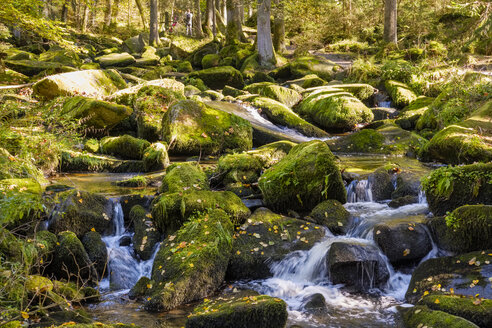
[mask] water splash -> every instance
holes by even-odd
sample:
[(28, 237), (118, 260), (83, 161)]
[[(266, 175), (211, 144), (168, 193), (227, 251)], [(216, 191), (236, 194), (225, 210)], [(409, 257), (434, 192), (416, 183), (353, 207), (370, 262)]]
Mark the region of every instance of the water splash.
[(347, 202), (351, 203), (364, 202), (372, 202), (373, 200), (371, 188), (371, 183), (367, 180), (354, 180), (346, 187), (347, 195)]

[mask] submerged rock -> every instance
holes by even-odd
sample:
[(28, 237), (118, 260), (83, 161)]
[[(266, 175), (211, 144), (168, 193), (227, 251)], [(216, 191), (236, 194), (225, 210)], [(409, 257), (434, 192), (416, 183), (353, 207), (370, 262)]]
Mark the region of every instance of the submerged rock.
[(383, 259), (379, 254), (379, 248), (368, 244), (364, 244), (348, 242), (333, 242), (327, 255), (327, 265), (330, 279), (333, 284), (344, 284), (346, 287), (353, 288), (357, 291), (365, 291), (369, 289), (384, 286), (389, 277), (389, 272)]
[(167, 143), (171, 145), (170, 150), (175, 153), (196, 155), (199, 154), (214, 154), (223, 152), (227, 150), (248, 150), (252, 148), (252, 128), (249, 122), (235, 115), (214, 109), (202, 103), (189, 100), (184, 100), (173, 105), (165, 114), (162, 121), (163, 138)]
[(324, 237), (325, 233), (323, 228), (316, 224), (276, 214), (265, 208), (259, 208), (249, 217), (247, 222), (240, 227), (233, 241), (233, 249), (227, 272), (227, 280), (252, 279), (261, 279), (271, 277), (270, 264), (282, 260), (288, 253), (298, 250), (309, 250), (313, 245)]
[(153, 265), (151, 279), (153, 280), (151, 296), (150, 300), (146, 302), (145, 309), (149, 311), (168, 311), (180, 305), (206, 297), (215, 292), (223, 281), (232, 248), (232, 243), (233, 226), (227, 214), (223, 211), (217, 209), (193, 216), (189, 221), (183, 225), (176, 235), (169, 236), (164, 242), (157, 254)]
[(287, 305), (283, 300), (265, 295), (254, 295), (245, 297), (234, 295), (231, 295), (211, 300), (206, 300), (193, 310), (186, 323), (186, 328), (205, 328), (210, 327), (233, 328), (239, 327), (244, 328), (282, 328), (286, 326), (288, 316), (287, 309)]
[(259, 187), (261, 190), (266, 204), (276, 210), (285, 212), (289, 209), (294, 210), (311, 211), (317, 204), (326, 199), (334, 199), (344, 203), (346, 202), (346, 193), (339, 169), (335, 163), (335, 158), (325, 143), (318, 141), (311, 141), (295, 146), (280, 162), (264, 172), (259, 181)]

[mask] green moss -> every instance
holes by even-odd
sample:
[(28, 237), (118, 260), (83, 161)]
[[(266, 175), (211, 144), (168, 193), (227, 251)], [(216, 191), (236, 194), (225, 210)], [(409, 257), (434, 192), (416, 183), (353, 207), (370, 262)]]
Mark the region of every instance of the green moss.
[(350, 93), (360, 100), (363, 101), (367, 100), (373, 97), (376, 91), (376, 89), (370, 85), (368, 84), (364, 84), (361, 83), (357, 84), (330, 84), (330, 87), (342, 90)]
[(167, 151), (167, 146), (162, 143), (155, 143), (146, 148), (143, 154), (143, 162), (144, 168), (146, 172), (157, 171), (162, 170), (169, 166), (169, 159)]
[(210, 328), (219, 326), (225, 328), (243, 327), (252, 328), (281, 328), (285, 327), (287, 320), (287, 305), (283, 300), (264, 295), (255, 295), (247, 297), (233, 295), (229, 297), (212, 300), (206, 300), (201, 304), (195, 308), (186, 323), (186, 328)]
[(100, 140), (100, 144), (101, 152), (107, 154), (116, 155), (126, 159), (142, 159), (145, 151), (151, 144), (146, 140), (136, 138), (129, 135), (122, 135), (124, 136), (112, 137), (106, 137)]
[(144, 172), (143, 161), (127, 160), (120, 160), (116, 158), (108, 156), (98, 155), (82, 152), (64, 151), (61, 155), (60, 165), (63, 172), (102, 172), (107, 171), (116, 173), (135, 172)]
[(99, 146), (99, 141), (96, 139), (87, 139), (84, 143), (84, 150), (86, 150), (92, 153), (97, 153), (99, 150), (100, 144)]
[(346, 194), (341, 177), (340, 172), (334, 161), (334, 157), (326, 144), (320, 141), (312, 141), (297, 145), (290, 151), (288, 155), (277, 164), (264, 172), (259, 181), (259, 186), (263, 194), (265, 203), (275, 209), (281, 211), (286, 211), (287, 209), (298, 210), (310, 210), (323, 200), (328, 199), (336, 199), (343, 203), (346, 203)]
[(317, 224), (325, 226), (334, 234), (343, 234), (347, 231), (349, 223), (350, 214), (343, 206), (339, 201), (335, 200), (327, 200), (320, 203), (313, 209), (309, 215), (310, 219)]
[(431, 310), (425, 306), (418, 306), (410, 308), (401, 309), (403, 316), (403, 320), (405, 324), (405, 327), (414, 328), (421, 326), (425, 326), (439, 328), (478, 328), (478, 326), (469, 321), (464, 319), (441, 311), (437, 311)]
[(164, 116), (162, 123), (163, 139), (171, 145), (171, 151), (182, 154), (213, 154), (235, 149), (246, 150), (252, 148), (252, 131), (251, 124), (247, 121), (232, 114), (226, 113), (212, 108), (204, 104), (189, 100), (187, 101), (181, 101), (171, 107)]
[(422, 179), (422, 188), (426, 195), (430, 210), (437, 216), (446, 214), (447, 211), (451, 211), (463, 205), (484, 204), (491, 205), (492, 193), (492, 162), (485, 164), (474, 164), (457, 167), (443, 167), (433, 171), (426, 177)]
[(271, 122), (275, 124), (288, 127), (296, 130), (308, 137), (329, 137), (328, 133), (307, 122), (283, 104), (274, 100), (267, 98), (259, 97), (252, 100), (252, 105), (260, 109), (262, 113), (266, 115)]
[(125, 187), (135, 187), (133, 188), (145, 187), (149, 184), (149, 180), (144, 176), (138, 175), (133, 177), (119, 181), (118, 180), (115, 184), (118, 186)]
[(133, 246), (136, 254), (138, 254), (141, 259), (145, 261), (151, 258), (153, 253), (154, 246), (159, 242), (161, 235), (154, 226), (149, 216), (151, 216), (142, 206), (138, 205), (131, 208), (130, 215), (130, 219), (133, 224), (135, 233), (132, 238)]
[(176, 67), (178, 72), (182, 72), (187, 73), (194, 71), (193, 70), (191, 63), (188, 61), (181, 61)]
[(182, 192), (190, 189), (195, 190), (208, 190), (210, 189), (207, 176), (206, 175), (199, 166), (191, 163), (181, 163), (168, 168), (167, 173), (163, 178), (161, 187), (159, 191), (163, 193), (171, 193)]
[(291, 86), (295, 84), (305, 89), (310, 88), (322, 86), (327, 84), (328, 83), (324, 80), (320, 78), (315, 74), (310, 74), (298, 79), (288, 81), (284, 84)]
[(297, 78), (301, 78), (304, 76), (314, 74), (327, 81), (331, 81), (333, 76), (340, 68), (338, 65), (322, 57), (308, 56), (298, 57), (288, 64), (278, 69), (274, 70), (271, 74), (274, 78), (287, 79)]
[(385, 86), (393, 101), (395, 105), (399, 107), (403, 107), (407, 106), (417, 99), (416, 94), (408, 86), (403, 83), (391, 80), (385, 82)]
[(122, 67), (129, 66), (135, 63), (136, 62), (135, 58), (131, 55), (127, 53), (111, 53), (113, 54), (109, 54), (98, 57), (95, 59), (103, 68), (110, 67)]
[(229, 86), (225, 86), (223, 90), (222, 89), (222, 94), (225, 96), (230, 96), (235, 97), (248, 94), (249, 93), (243, 90), (239, 90), (235, 88)]
[(227, 214), (221, 210), (211, 210), (211, 211), (191, 217), (176, 234), (164, 241), (155, 259), (152, 271), (152, 280), (155, 282), (152, 287), (152, 297), (145, 305), (146, 309), (152, 311), (170, 310), (179, 305), (206, 297), (220, 286), (224, 278), (232, 247), (232, 239), (233, 227)]
[(107, 266), (108, 254), (106, 246), (102, 239), (100, 234), (95, 231), (89, 231), (82, 237), (81, 241), (87, 253), (87, 254), (97, 273), (100, 280), (106, 274), (107, 270)]
[(297, 104), (302, 98), (302, 97), (297, 91), (290, 89), (274, 84), (270, 82), (262, 82), (258, 83), (250, 84), (243, 89), (253, 94), (258, 94), (265, 97), (270, 98), (284, 104), (288, 107), (291, 107)]
[(25, 287), (27, 291), (31, 294), (45, 294), (53, 290), (53, 284), (50, 279), (47, 278), (42, 276), (36, 275), (31, 275), (29, 276), (28, 276), (25, 282)]
[(79, 67), (81, 65), (81, 61), (79, 57), (75, 51), (69, 50), (50, 50), (40, 54), (38, 59), (42, 62), (50, 62), (57, 63), (61, 64), (65, 66)]
[(150, 290), (148, 286), (152, 286), (154, 282), (147, 277), (143, 277), (138, 280), (138, 282), (130, 290), (128, 295), (130, 299), (137, 299), (142, 300), (144, 297), (149, 295)]
[(216, 54), (207, 54), (202, 58), (201, 63), (202, 67), (205, 69), (213, 67), (219, 66), (220, 56)]
[(47, 70), (60, 70), (64, 66), (58, 63), (50, 62), (43, 62), (31, 60), (5, 60), (4, 62), (5, 66), (15, 71), (28, 76), (34, 76)]
[(217, 208), (224, 210), (230, 217), (234, 224), (241, 224), (250, 215), (250, 211), (242, 202), (240, 198), (233, 193), (228, 191), (219, 192), (204, 190), (189, 190), (184, 192), (174, 193), (166, 193), (155, 199), (152, 206), (152, 214), (153, 220), (157, 228), (162, 232), (171, 233), (179, 229), (183, 223), (192, 215), (197, 212), (201, 212)]
[(227, 85), (237, 88), (242, 89), (244, 86), (243, 76), (242, 76), (241, 72), (230, 66), (225, 66), (221, 67), (215, 67), (206, 69), (199, 71), (194, 72), (189, 75), (190, 78), (198, 78), (202, 80), (206, 85), (212, 89), (223, 89)]

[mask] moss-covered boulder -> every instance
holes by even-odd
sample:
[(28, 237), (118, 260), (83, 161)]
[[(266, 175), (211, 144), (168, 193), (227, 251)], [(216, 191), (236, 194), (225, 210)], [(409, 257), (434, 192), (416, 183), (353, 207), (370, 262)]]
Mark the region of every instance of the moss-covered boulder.
[(241, 295), (231, 295), (211, 300), (206, 300), (195, 308), (189, 317), (186, 323), (186, 328), (209, 328), (213, 327), (232, 328), (240, 327), (243, 328), (282, 328), (286, 326), (288, 316), (286, 303), (283, 300), (265, 295), (253, 295), (244, 297)]
[(63, 105), (62, 114), (63, 114), (75, 119), (81, 119), (87, 128), (95, 130), (105, 130), (113, 127), (132, 114), (132, 109), (126, 106), (116, 104), (100, 100), (93, 99), (80, 96), (76, 96), (67, 100)]
[(466, 205), (456, 209), (444, 217), (433, 218), (429, 222), (429, 226), (432, 228), (436, 241), (440, 248), (457, 253), (461, 253), (479, 250), (492, 249), (492, 206), (488, 205)]
[(107, 250), (106, 245), (102, 240), (101, 236), (98, 232), (94, 231), (89, 231), (82, 237), (81, 241), (86, 251), (88, 256), (96, 271), (100, 280), (107, 272), (107, 264), (108, 254)]
[(0, 80), (4, 82), (1, 82), (6, 85), (14, 85), (27, 83), (29, 81), (29, 77), (21, 73), (19, 73), (13, 70), (7, 68), (2, 72), (0, 72)]
[(49, 224), (49, 231), (56, 233), (68, 230), (75, 233), (80, 238), (93, 228), (98, 232), (103, 233), (107, 233), (111, 228), (111, 220), (113, 212), (112, 202), (102, 195), (90, 193), (85, 191), (72, 190), (61, 193), (57, 195), (57, 204), (51, 216)]
[(30, 275), (26, 277), (25, 284), (25, 288), (27, 292), (31, 295), (31, 297), (34, 295), (38, 295), (42, 294), (46, 295), (53, 290), (53, 282), (49, 279), (45, 277), (37, 275)]
[(346, 202), (346, 193), (339, 169), (336, 165), (334, 156), (326, 145), (326, 144), (320, 141), (312, 141), (297, 145), (290, 151), (288, 155), (277, 164), (264, 172), (259, 181), (259, 186), (263, 194), (265, 203), (274, 209), (285, 213), (288, 209), (305, 211), (309, 211), (322, 201), (328, 199), (334, 199), (344, 203)]
[(235, 149), (240, 150), (248, 150), (252, 148), (252, 128), (249, 122), (235, 115), (223, 112), (212, 108), (202, 103), (196, 102), (189, 100), (177, 102), (164, 115), (162, 122), (163, 139), (171, 145), (170, 150), (175, 153), (196, 155), (201, 154), (213, 154)]
[(461, 206), (466, 205), (481, 204), (492, 205), (492, 162), (485, 164), (474, 164), (457, 167), (443, 167), (433, 171), (426, 177), (422, 181), (422, 188), (425, 193), (430, 210), (437, 216), (441, 216)]
[(349, 93), (344, 92), (326, 93), (318, 93), (315, 91), (307, 96), (294, 110), (309, 121), (316, 124), (324, 129), (331, 130), (340, 130), (345, 131), (354, 129), (357, 124), (368, 123), (372, 121), (374, 117), (372, 111), (367, 107), (358, 99), (354, 97)]
[(220, 58), (221, 57), (217, 54), (208, 54), (204, 56), (201, 61), (201, 65), (203, 69), (207, 69), (213, 67), (219, 66)]
[(403, 108), (395, 121), (396, 125), (397, 124), (404, 129), (408, 130), (412, 130), (416, 128), (418, 121), (424, 113), (428, 110), (430, 105), (434, 102), (434, 98), (423, 96), (419, 96), (409, 105)]
[(478, 295), (482, 298), (488, 299), (492, 299), (492, 287), (489, 280), (490, 276), (489, 272), (492, 268), (491, 259), (492, 261), (492, 251), (490, 250), (473, 252), (455, 256), (450, 256), (430, 259), (420, 264), (414, 271), (408, 288), (405, 297), (408, 302), (415, 303), (423, 297), (430, 293), (447, 295), (451, 294), (462, 295), (468, 297)]
[(198, 165), (191, 163), (177, 163), (169, 167), (162, 181), (162, 184), (159, 191), (163, 193), (171, 193), (182, 192), (188, 190), (209, 190), (210, 188), (208, 179), (206, 175)]
[[(377, 91), (377, 89), (372, 86), (368, 84), (358, 83), (349, 83), (345, 84), (330, 84), (330, 87), (342, 90), (348, 92), (352, 94), (357, 98), (362, 101), (367, 101), (373, 98), (374, 95)], [(305, 90), (309, 91), (310, 89)]]
[(389, 272), (383, 259), (379, 253), (379, 249), (371, 244), (361, 243), (353, 241), (332, 242), (326, 258), (327, 267), (330, 279), (333, 284), (343, 284), (347, 287), (355, 289), (357, 291), (365, 291), (369, 289), (384, 286), (389, 277)]
[(308, 137), (328, 137), (329, 134), (301, 118), (285, 105), (275, 100), (263, 97), (256, 97), (251, 102), (252, 105), (260, 109), (262, 114), (265, 114), (272, 123), (294, 129)]
[(57, 247), (55, 248), (52, 261), (47, 268), (49, 273), (53, 274), (58, 279), (65, 279), (71, 281), (89, 281), (96, 280), (97, 276), (91, 261), (81, 241), (77, 238), (76, 234), (70, 231), (63, 231), (58, 234), (58, 240)]
[(316, 224), (276, 214), (265, 208), (259, 208), (249, 217), (247, 223), (243, 224), (238, 230), (233, 241), (233, 250), (227, 273), (227, 280), (250, 279), (261, 279), (273, 276), (268, 263), (276, 262), (281, 260), (289, 253), (296, 250), (307, 250), (324, 237), (325, 233), (322, 227)]
[(129, 135), (122, 135), (124, 136), (112, 137), (106, 137), (100, 140), (100, 150), (102, 153), (119, 156), (124, 159), (142, 159), (145, 151), (151, 144), (147, 140), (141, 139), (136, 138)]
[(265, 97), (270, 98), (284, 104), (288, 107), (291, 107), (299, 103), (302, 98), (301, 94), (296, 91), (292, 89), (286, 88), (270, 82), (262, 82), (250, 84), (243, 89), (253, 94), (258, 94)]
[[(159, 98), (166, 98), (170, 96), (161, 89), (172, 91), (182, 96), (184, 95), (184, 84), (173, 79), (156, 79), (158, 80), (153, 80), (131, 87), (121, 90), (112, 94), (110, 100), (119, 104), (135, 107), (139, 110), (145, 111), (159, 105), (159, 103), (149, 102), (149, 96), (155, 96)], [(144, 102), (142, 104), (138, 104), (138, 99), (141, 97)], [(179, 96), (175, 94), (171, 94), (173, 99)], [(153, 88), (158, 87), (160, 88)]]
[(136, 62), (135, 58), (131, 55), (127, 53), (111, 53), (113, 54), (109, 54), (98, 57), (95, 59), (103, 68), (110, 67), (123, 67), (131, 65), (135, 63), (137, 63)]
[(327, 81), (331, 81), (333, 77), (341, 68), (337, 64), (322, 57), (316, 56), (304, 56), (296, 58), (289, 63), (271, 72), (270, 75), (276, 79), (290, 79), (301, 78), (307, 75), (315, 74), (319, 77)]
[(476, 162), (488, 162), (492, 161), (492, 103), (490, 99), (470, 117), (462, 122), (447, 127), (436, 133), (429, 143), (422, 149), (419, 155), (423, 161), (437, 161), (449, 164), (470, 164)]
[(370, 128), (366, 128), (349, 135), (339, 137), (325, 141), (333, 152), (350, 152), (380, 154), (405, 155), (409, 157), (416, 157), (421, 148), (428, 142), (423, 138), (415, 133), (403, 129), (391, 121), (387, 121), (380, 126), (374, 129)]
[(317, 205), (305, 219), (306, 219), (320, 225), (325, 226), (334, 234), (346, 234), (350, 221), (350, 214), (343, 206), (339, 201), (335, 200), (325, 200)]
[(233, 193), (228, 191), (189, 190), (188, 191), (176, 193), (166, 193), (155, 199), (152, 204), (152, 219), (158, 229), (162, 232), (169, 234), (179, 229), (186, 220), (195, 212), (203, 212), (212, 209), (219, 208), (223, 210), (229, 215), (232, 222), (237, 225), (242, 223), (250, 216), (251, 212), (242, 202), (240, 198)]
[(63, 65), (58, 63), (52, 62), (44, 62), (33, 60), (5, 60), (4, 62), (5, 66), (13, 70), (14, 71), (30, 77), (34, 76), (45, 71), (57, 71), (59, 72), (63, 70)]
[(75, 51), (71, 50), (62, 49), (58, 50), (51, 50), (44, 52), (39, 55), (38, 60), (42, 62), (49, 62), (58, 63), (64, 65), (64, 66), (79, 67), (82, 63), (79, 57)]
[(304, 89), (308, 89), (309, 88), (322, 86), (327, 84), (327, 82), (319, 77), (315, 74), (310, 74), (298, 79), (288, 81), (283, 84), (284, 85), (292, 88), (292, 85), (296, 85)]
[(157, 171), (162, 170), (168, 167), (170, 163), (167, 151), (167, 146), (162, 143), (154, 143), (146, 148), (143, 154), (143, 162), (144, 168), (146, 172)]
[(145, 210), (142, 206), (136, 205), (131, 209), (130, 214), (130, 219), (133, 224), (134, 230), (135, 232), (132, 238), (133, 246), (135, 252), (143, 261), (150, 259), (152, 256), (155, 245), (159, 242), (161, 235), (154, 226), (151, 218), (151, 214)]
[(397, 81), (389, 80), (385, 82), (385, 87), (394, 103), (396, 107), (402, 108), (410, 104), (417, 99), (417, 96), (411, 88), (405, 84)]
[(240, 90), (230, 86), (225, 86), (222, 91), (222, 93), (224, 96), (228, 96), (235, 97), (242, 95), (246, 95), (249, 93), (243, 90)]
[(244, 88), (244, 83), (242, 73), (230, 66), (223, 66), (221, 67), (215, 67), (202, 70), (194, 72), (189, 74), (189, 78), (197, 78), (202, 80), (209, 88), (214, 89), (223, 89), (227, 85), (240, 89)]
[(218, 208), (192, 217), (175, 235), (170, 236), (164, 242), (157, 254), (153, 265), (151, 279), (154, 281), (150, 300), (146, 302), (145, 308), (150, 311), (168, 311), (180, 305), (206, 297), (213, 293), (223, 281), (232, 249), (232, 242), (233, 226), (227, 214)]
[(61, 96), (68, 96), (83, 95), (87, 97), (101, 98), (109, 95), (117, 91), (126, 87), (126, 84), (120, 75), (115, 70), (85, 70), (81, 71), (52, 75), (44, 78), (37, 82), (33, 87), (33, 95), (43, 98), (49, 99)]
[(467, 320), (462, 318), (442, 311), (432, 310), (425, 306), (415, 306), (417, 307), (405, 308), (400, 308), (405, 326), (411, 328), (425, 327), (458, 328), (478, 328), (478, 326)]
[(396, 220), (378, 224), (374, 227), (373, 236), (375, 242), (393, 265), (402, 265), (416, 263), (426, 256), (432, 248), (432, 241), (424, 225), (418, 222), (409, 221), (405, 222), (401, 220)]
[(85, 152), (69, 151), (64, 151), (61, 155), (60, 165), (62, 172), (107, 172), (118, 173), (141, 172), (145, 172), (143, 161), (131, 160), (122, 160), (111, 156), (103, 155), (98, 155)]
[(377, 169), (369, 175), (368, 180), (373, 200), (376, 201), (381, 201), (391, 199), (391, 196), (395, 188), (393, 181), (394, 177), (392, 170), (393, 169), (386, 166), (384, 166)]

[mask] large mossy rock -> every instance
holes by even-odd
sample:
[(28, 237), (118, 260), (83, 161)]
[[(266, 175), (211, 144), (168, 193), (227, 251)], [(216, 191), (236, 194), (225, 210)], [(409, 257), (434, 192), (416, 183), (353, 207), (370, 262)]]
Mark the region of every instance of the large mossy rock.
[(294, 90), (277, 85), (273, 83), (268, 82), (252, 83), (243, 89), (253, 94), (258, 94), (265, 97), (275, 100), (287, 106), (287, 107), (291, 107), (299, 103), (302, 98), (301, 94)]
[(344, 131), (353, 130), (357, 124), (368, 123), (372, 121), (374, 116), (371, 110), (358, 99), (346, 92), (321, 92), (315, 91), (305, 97), (304, 100), (294, 109), (298, 114), (310, 121), (327, 130)]
[(434, 310), (429, 309), (427, 306), (415, 306), (417, 307), (403, 308), (400, 309), (405, 327), (412, 328), (425, 327), (448, 328), (478, 328), (478, 326), (471, 322), (458, 316), (453, 315), (442, 311)]
[(14, 71), (30, 77), (34, 76), (45, 71), (57, 71), (59, 72), (63, 70), (63, 65), (58, 63), (50, 62), (46, 62), (31, 60), (5, 60), (4, 62), (5, 66), (13, 70)]
[(333, 152), (350, 152), (380, 154), (403, 155), (411, 157), (416, 157), (421, 148), (428, 142), (422, 137), (414, 133), (403, 129), (389, 120), (378, 127), (374, 129), (370, 128), (366, 128), (349, 135), (342, 136), (338, 138), (330, 139), (326, 141), (328, 145)]
[(83, 121), (84, 126), (94, 131), (110, 129), (132, 114), (132, 109), (126, 106), (95, 99), (87, 98), (81, 96), (77, 96), (67, 100), (63, 105), (62, 114), (74, 119), (79, 119)]
[(345, 242), (333, 242), (328, 252), (326, 260), (330, 279), (333, 284), (345, 284), (346, 287), (353, 288), (357, 291), (365, 291), (372, 288), (376, 288), (384, 286), (389, 277), (389, 272), (383, 259), (379, 253), (379, 249), (376, 246), (349, 241)]
[(143, 162), (144, 168), (146, 172), (158, 171), (166, 169), (170, 163), (166, 145), (163, 143), (154, 143), (146, 148), (143, 154)]
[[(162, 91), (162, 89), (157, 89), (152, 87), (157, 87), (165, 89), (171, 91), (175, 92), (181, 96), (184, 96), (184, 84), (180, 82), (173, 79), (156, 79), (158, 80), (153, 80), (124, 89), (119, 91), (112, 94), (110, 100), (117, 103), (137, 108), (137, 109), (145, 111), (147, 109), (146, 105), (153, 106), (147, 102), (139, 105), (138, 103), (138, 99), (147, 97), (148, 99), (149, 94), (147, 93), (154, 91), (153, 94), (157, 95), (155, 91)], [(164, 96), (169, 96), (165, 94), (161, 94)]]
[(315, 74), (319, 77), (329, 82), (340, 68), (337, 64), (322, 57), (314, 56), (305, 56), (303, 57), (299, 57), (295, 59), (288, 64), (281, 67), (271, 72), (270, 75), (277, 79), (292, 79), (301, 78), (307, 75)]
[(169, 167), (162, 181), (162, 184), (159, 191), (163, 193), (175, 193), (190, 190), (209, 190), (210, 188), (207, 176), (200, 166), (192, 163), (177, 163)]
[(492, 299), (492, 287), (489, 279), (492, 268), (491, 259), (492, 249), (459, 255), (430, 259), (420, 264), (414, 271), (405, 296), (406, 300), (411, 303), (416, 303), (423, 297), (430, 293), (442, 295), (462, 295), (466, 297), (474, 297), (478, 294), (480, 298), (488, 299)]
[(397, 81), (390, 80), (385, 82), (385, 87), (394, 103), (398, 108), (402, 108), (409, 105), (418, 98), (417, 96), (411, 88), (405, 84)]
[(51, 50), (44, 52), (39, 55), (38, 60), (42, 62), (49, 62), (58, 63), (64, 65), (64, 66), (79, 67), (82, 63), (79, 57), (75, 51), (69, 50), (65, 50), (59, 49), (61, 50)]
[(162, 121), (163, 138), (168, 144), (172, 144), (170, 151), (181, 154), (190, 154), (194, 155), (203, 154), (214, 154), (223, 152), (227, 150), (248, 150), (252, 148), (252, 128), (249, 122), (235, 115), (223, 112), (212, 108), (202, 103), (195, 102), (190, 100), (185, 100), (177, 103), (170, 108), (165, 114)]
[(310, 74), (298, 79), (286, 81), (283, 85), (292, 88), (296, 88), (292, 86), (295, 85), (304, 89), (305, 89), (322, 86), (327, 84), (327, 82), (319, 77), (315, 74)]
[(265, 203), (269, 206), (278, 211), (285, 212), (289, 209), (304, 211), (309, 211), (322, 201), (328, 199), (334, 199), (344, 203), (346, 202), (346, 193), (339, 169), (336, 165), (334, 156), (331, 152), (326, 144), (320, 141), (312, 141), (297, 145), (290, 151), (288, 155), (277, 164), (265, 171), (259, 180), (259, 186), (263, 194)]
[(193, 310), (186, 323), (186, 328), (210, 328), (214, 327), (229, 328), (284, 328), (287, 322), (288, 313), (286, 304), (283, 300), (265, 295), (254, 295), (242, 297), (242, 295), (231, 295), (212, 300), (206, 300)]
[(328, 133), (306, 121), (299, 116), (284, 104), (275, 100), (263, 97), (256, 97), (251, 102), (252, 105), (260, 109), (262, 114), (265, 114), (272, 123), (294, 129), (307, 137), (329, 137)]
[(80, 239), (93, 228), (98, 232), (103, 234), (111, 232), (112, 225), (111, 220), (113, 213), (113, 206), (112, 202), (102, 195), (90, 193), (85, 191), (73, 190), (61, 193), (57, 195), (57, 204), (51, 216), (48, 230), (57, 233), (68, 230), (74, 232)]
[(441, 216), (461, 206), (469, 204), (469, 205), (478, 204), (492, 205), (492, 162), (485, 164), (474, 164), (456, 167), (445, 167), (432, 171), (429, 176), (422, 180), (422, 188), (425, 193), (430, 210), (437, 216)]
[(138, 160), (142, 159), (145, 151), (151, 144), (147, 140), (141, 139), (136, 138), (129, 135), (122, 135), (124, 136), (110, 137), (106, 137), (100, 140), (100, 151), (105, 154), (115, 155), (124, 159), (133, 159)]
[(217, 290), (224, 280), (225, 275), (232, 248), (232, 242), (233, 226), (228, 216), (223, 210), (215, 209), (192, 217), (176, 234), (169, 237), (161, 247), (157, 254), (153, 265), (151, 279), (153, 280), (151, 296), (150, 300), (146, 302), (145, 309), (149, 311), (168, 311), (176, 307), (208, 296)]
[(59, 74), (49, 76), (37, 82), (33, 87), (33, 91), (34, 95), (42, 98), (49, 99), (61, 96), (68, 96), (83, 95), (87, 97), (101, 98), (110, 95), (118, 90), (126, 87), (126, 84), (120, 75), (115, 70), (85, 70)]
[(107, 274), (107, 266), (108, 254), (107, 250), (106, 245), (103, 241), (100, 234), (96, 231), (89, 231), (82, 237), (81, 241), (86, 251), (88, 256), (96, 271), (100, 280), (103, 276)]
[(468, 118), (464, 121), (457, 124), (451, 125), (438, 132), (425, 147), (423, 147), (419, 155), (423, 161), (437, 161), (449, 164), (470, 164), (476, 162), (492, 162), (492, 100), (490, 100)]
[(375, 242), (393, 265), (402, 265), (416, 263), (426, 256), (432, 248), (432, 240), (424, 225), (418, 222), (409, 221), (404, 223), (400, 220), (396, 220), (378, 224), (374, 227), (373, 236)]
[(194, 72), (188, 75), (191, 78), (197, 78), (202, 80), (209, 88), (214, 89), (223, 89), (227, 85), (235, 88), (242, 89), (244, 86), (243, 76), (242, 76), (241, 72), (230, 66), (223, 66), (221, 67), (215, 67), (202, 70)]
[[(360, 83), (348, 83), (346, 84), (330, 84), (329, 87), (342, 90), (348, 92), (352, 94), (357, 98), (362, 101), (366, 101), (372, 99), (374, 95), (378, 90), (372, 86), (368, 84)], [(312, 89), (307, 89), (306, 92), (308, 92)]]
[(98, 57), (94, 60), (98, 63), (104, 68), (109, 67), (123, 67), (131, 65), (135, 63), (136, 63), (136, 59), (131, 55), (127, 53), (111, 53), (113, 54), (109, 54)]
[(182, 225), (192, 214), (218, 208), (223, 210), (229, 215), (232, 222), (236, 225), (243, 223), (251, 213), (249, 209), (243, 204), (240, 198), (233, 193), (228, 191), (189, 190), (188, 191), (173, 193), (166, 193), (155, 199), (152, 204), (152, 219), (156, 227), (162, 232), (169, 234), (179, 229)]
[(159, 242), (161, 235), (154, 226), (149, 214), (141, 205), (136, 205), (131, 209), (130, 214), (130, 219), (133, 224), (134, 230), (135, 232), (132, 238), (133, 246), (135, 253), (144, 261), (149, 260), (152, 256), (155, 245)]
[(429, 224), (433, 231), (436, 241), (440, 248), (457, 253), (462, 253), (479, 250), (492, 249), (492, 205), (466, 205), (456, 209), (447, 215), (445, 218), (441, 217), (430, 219)]
[(326, 227), (334, 234), (338, 234), (338, 235), (346, 233), (350, 222), (350, 214), (339, 201), (335, 200), (325, 200), (317, 205), (305, 219), (309, 220), (315, 223)]
[(233, 243), (233, 250), (227, 273), (227, 280), (254, 279), (264, 279), (272, 276), (270, 269), (269, 263), (281, 261), (288, 253), (298, 250), (309, 250), (313, 245), (324, 237), (325, 233), (323, 228), (319, 225), (288, 217), (282, 215), (276, 214), (265, 208), (259, 208), (250, 216), (247, 222), (241, 226), (235, 236)]
[(122, 173), (141, 172), (145, 172), (143, 161), (131, 160), (122, 160), (111, 156), (103, 155), (98, 155), (85, 152), (71, 151), (64, 151), (61, 155), (60, 167), (63, 172), (101, 172)]

